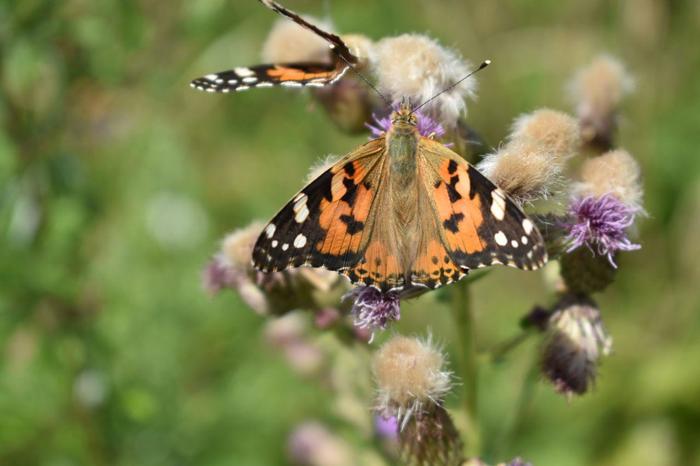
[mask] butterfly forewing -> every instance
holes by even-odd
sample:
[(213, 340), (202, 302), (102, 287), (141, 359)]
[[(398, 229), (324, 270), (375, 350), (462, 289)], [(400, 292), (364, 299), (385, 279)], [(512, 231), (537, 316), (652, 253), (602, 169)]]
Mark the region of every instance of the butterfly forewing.
[(374, 220), (373, 214), (375, 195), (380, 186), (384, 148), (384, 139), (376, 139), (364, 145), (335, 164), (311, 182), (287, 203), (266, 227), (256, 242), (253, 252), (253, 262), (257, 269), (267, 272), (305, 265), (339, 271), (347, 274), (349, 269), (360, 261), (372, 232)]
[(250, 67), (238, 67), (233, 69), (207, 75), (196, 79), (191, 82), (191, 87), (203, 91), (224, 93), (247, 90), (251, 88), (257, 88), (277, 86), (294, 87), (321, 87), (332, 83), (339, 79), (349, 67), (344, 64), (329, 65), (314, 63), (294, 63), (282, 65), (261, 65)]
[(329, 55), (329, 63), (307, 62), (303, 63), (266, 64), (249, 67), (238, 67), (225, 71), (209, 74), (193, 80), (190, 85), (196, 89), (208, 92), (226, 93), (251, 89), (276, 86), (295, 87), (322, 87), (333, 83), (342, 77), (350, 67), (358, 62), (357, 57), (352, 54), (346, 44), (339, 36), (323, 30), (303, 19), (302, 17), (274, 1), (260, 0), (262, 4), (276, 12), (292, 20), (302, 27), (312, 32), (329, 43), (332, 51)]
[(530, 270), (541, 267), (547, 260), (543, 239), (532, 222), (512, 200), (477, 170), (445, 146), (423, 137), (419, 144), (419, 158), (425, 169), (424, 185), (429, 192), (442, 241), (451, 259), (462, 268), (471, 269), (500, 264)]

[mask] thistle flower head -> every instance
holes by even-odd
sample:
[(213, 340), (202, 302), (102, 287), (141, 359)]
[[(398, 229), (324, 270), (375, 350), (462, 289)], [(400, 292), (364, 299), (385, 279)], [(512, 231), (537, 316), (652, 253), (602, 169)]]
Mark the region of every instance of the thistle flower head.
[(599, 255), (607, 257), (611, 265), (615, 268), (614, 255), (619, 250), (628, 251), (640, 249), (640, 245), (632, 243), (627, 236), (626, 231), (633, 223), (638, 210), (623, 203), (611, 193), (598, 197), (590, 196), (573, 200), (570, 207), (570, 222), (567, 226), (568, 232), (566, 239), (570, 246), (566, 252), (570, 252), (584, 245)]
[(439, 465), (444, 466), (461, 465), (464, 459), (463, 452), (463, 445), (459, 434), (449, 414), (441, 404), (431, 406), (425, 410), (415, 415), (399, 434), (399, 444), (401, 457), (404, 464), (415, 466), (430, 466)]
[(630, 153), (621, 149), (606, 152), (602, 155), (586, 159), (581, 168), (581, 181), (575, 186), (574, 193), (581, 197), (590, 196), (600, 197), (609, 193), (631, 208), (643, 212), (643, 190), (641, 182), (641, 171), (637, 162)]
[[(262, 50), (262, 58), (265, 63), (273, 63), (318, 62), (325, 63), (331, 63), (331, 52), (325, 40), (312, 32), (285, 18), (276, 20), (265, 41)], [(327, 31), (333, 31), (332, 25), (328, 22), (310, 16), (302, 15), (305, 20)]]
[[(470, 64), (463, 60), (456, 51), (443, 47), (436, 41), (426, 36), (417, 34), (404, 34), (399, 36), (382, 39), (376, 45), (373, 63), (379, 89), (393, 101), (398, 101), (407, 96), (413, 104), (419, 104), (434, 96), (466, 76), (471, 69)], [(475, 96), (476, 80), (473, 76), (438, 97), (426, 107), (426, 111), (448, 126), (453, 127), (462, 113), (466, 112), (465, 98)]]
[(354, 317), (354, 323), (356, 327), (369, 329), (373, 332), (378, 329), (385, 330), (390, 323), (400, 319), (400, 301), (399, 294), (395, 292), (388, 292), (384, 293), (370, 286), (360, 286), (353, 289), (343, 297), (343, 300), (348, 299), (354, 300), (351, 311)]
[(566, 162), (576, 153), (580, 140), (577, 121), (573, 118), (561, 112), (545, 109), (541, 109), (527, 115), (520, 116), (515, 122), (507, 143), (494, 153), (488, 155), (478, 164), (478, 168), (492, 181), (507, 192), (518, 202), (523, 203), (547, 197), (557, 188)]
[[(420, 135), (426, 137), (433, 136), (440, 139), (446, 132), (445, 127), (436, 120), (431, 117), (427, 114), (417, 110), (414, 114), (416, 116), (417, 124), (417, 129)], [(364, 125), (370, 130), (372, 138), (377, 138), (383, 136), (392, 126), (391, 115), (380, 117), (373, 113), (372, 117), (374, 121), (373, 124), (367, 123)], [(394, 105), (394, 110), (398, 110), (398, 105)]]
[(620, 61), (610, 55), (601, 55), (595, 59), (587, 66), (578, 71), (569, 86), (569, 90), (576, 107), (576, 111), (580, 120), (584, 141), (595, 143), (609, 148), (613, 133), (617, 124), (616, 119), (619, 106), (623, 98), (634, 90), (634, 81)]
[(557, 391), (568, 395), (585, 393), (594, 381), (599, 358), (610, 353), (613, 340), (605, 333), (599, 310), (592, 301), (581, 298), (564, 297), (552, 315), (549, 322), (548, 333), (542, 354), (541, 365), (543, 373), (554, 385)]
[(424, 340), (400, 336), (394, 336), (379, 349), (373, 360), (373, 371), (378, 390), (377, 411), (384, 416), (395, 416), (404, 428), (411, 416), (420, 413), (429, 406), (439, 405), (451, 387), (451, 373), (445, 369), (445, 356), (432, 342), (430, 338)]

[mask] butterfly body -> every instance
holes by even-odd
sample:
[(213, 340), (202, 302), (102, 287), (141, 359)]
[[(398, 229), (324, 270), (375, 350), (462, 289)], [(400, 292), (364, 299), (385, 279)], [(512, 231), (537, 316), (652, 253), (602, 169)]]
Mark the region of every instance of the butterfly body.
[(413, 286), (437, 287), (464, 277), (469, 270), (494, 264), (501, 264), (526, 269), (538, 269), (547, 259), (542, 237), (533, 224), (514, 202), (457, 154), (438, 142), (419, 133), (415, 116), (406, 102), (392, 116), (392, 126), (382, 137), (370, 141), (344, 157), (299, 192), (270, 222), (257, 241), (253, 253), (254, 266), (265, 272), (307, 265), (335, 270), (347, 276), (352, 282), (376, 287), (383, 291)]

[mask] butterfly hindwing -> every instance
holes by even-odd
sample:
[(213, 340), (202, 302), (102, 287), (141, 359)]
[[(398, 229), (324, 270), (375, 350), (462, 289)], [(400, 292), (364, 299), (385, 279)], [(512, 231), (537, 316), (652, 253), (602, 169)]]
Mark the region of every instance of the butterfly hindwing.
[(372, 228), (371, 214), (383, 159), (384, 139), (376, 139), (364, 145), (335, 164), (302, 189), (273, 219), (265, 228), (256, 243), (253, 252), (253, 263), (259, 270), (267, 272), (305, 265), (339, 271), (347, 274), (349, 269), (360, 261)]
[(428, 173), (432, 172), (432, 176), (426, 176), (424, 182), (431, 195), (433, 207), (443, 245), (451, 260), (463, 269), (473, 269), (496, 264), (501, 264), (527, 270), (533, 270), (542, 266), (547, 259), (544, 241), (532, 222), (510, 198), (483, 175), (459, 156), (441, 144), (423, 137), (419, 144), (419, 156)]

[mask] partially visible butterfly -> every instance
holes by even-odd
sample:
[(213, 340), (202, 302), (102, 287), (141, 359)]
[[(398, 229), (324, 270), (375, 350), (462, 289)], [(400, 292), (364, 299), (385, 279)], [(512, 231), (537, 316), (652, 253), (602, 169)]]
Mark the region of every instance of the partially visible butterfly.
[(461, 157), (442, 144), (418, 133), (416, 116), (406, 101), (391, 115), (392, 125), (384, 136), (370, 141), (345, 156), (302, 189), (269, 223), (258, 238), (253, 251), (253, 265), (264, 273), (306, 265), (334, 270), (346, 275), (354, 283), (373, 286), (383, 291), (413, 286), (437, 287), (461, 279), (471, 269), (500, 264), (530, 270), (541, 267), (548, 259), (542, 236), (533, 223), (507, 195)]
[(351, 66), (358, 63), (358, 58), (352, 54), (348, 46), (339, 36), (325, 31), (310, 23), (294, 12), (271, 0), (260, 0), (261, 3), (276, 12), (290, 19), (328, 42), (331, 50), (331, 63), (318, 63), (308, 62), (300, 63), (266, 64), (249, 67), (237, 67), (230, 70), (214, 73), (196, 79), (191, 82), (190, 86), (201, 91), (227, 93), (233, 91), (242, 91), (252, 88), (271, 87), (277, 85), (291, 87), (322, 87), (335, 82), (340, 79)]

